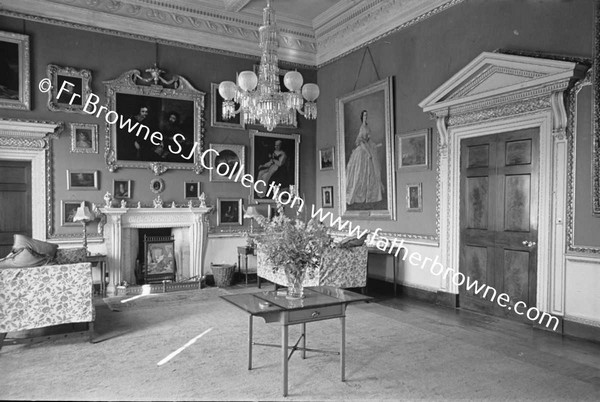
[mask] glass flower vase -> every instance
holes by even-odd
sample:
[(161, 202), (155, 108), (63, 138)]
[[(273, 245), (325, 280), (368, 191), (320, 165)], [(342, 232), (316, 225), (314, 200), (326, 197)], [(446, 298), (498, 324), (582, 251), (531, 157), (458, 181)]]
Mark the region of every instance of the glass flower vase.
[(291, 299), (300, 299), (304, 297), (303, 290), (303, 283), (306, 271), (303, 267), (298, 267), (291, 265), (286, 265), (284, 269), (288, 283), (287, 292), (286, 298)]

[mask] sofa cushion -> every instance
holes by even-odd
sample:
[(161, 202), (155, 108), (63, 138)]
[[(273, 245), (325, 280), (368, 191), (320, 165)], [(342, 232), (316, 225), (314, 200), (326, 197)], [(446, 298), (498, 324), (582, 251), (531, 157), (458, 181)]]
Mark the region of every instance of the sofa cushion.
[(37, 254), (41, 255), (45, 255), (51, 258), (55, 258), (56, 250), (58, 249), (58, 245), (56, 244), (34, 239), (24, 235), (20, 234), (15, 234), (14, 237), (13, 247), (12, 250), (17, 251), (22, 249), (27, 248)]
[(352, 236), (345, 238), (341, 241), (340, 241), (338, 245), (343, 248), (357, 247), (362, 246), (365, 242), (368, 235), (367, 231), (362, 237), (358, 238), (356, 236)]
[(61, 265), (77, 263), (85, 261), (87, 254), (86, 248), (67, 248), (65, 249), (58, 249), (55, 257), (53, 262), (56, 264)]
[(47, 265), (53, 259), (46, 255), (36, 253), (28, 248), (22, 248), (10, 253), (7, 257), (0, 259), (0, 268), (20, 268), (33, 267)]

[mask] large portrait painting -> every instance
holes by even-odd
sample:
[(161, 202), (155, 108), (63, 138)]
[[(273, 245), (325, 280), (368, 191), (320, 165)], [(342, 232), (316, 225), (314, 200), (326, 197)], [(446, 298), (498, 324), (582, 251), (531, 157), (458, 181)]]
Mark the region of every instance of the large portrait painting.
[(393, 145), (393, 130), (392, 78), (388, 77), (337, 99), (336, 109), (337, 119), (337, 135), (339, 155), (338, 162), (339, 169), (340, 211), (341, 216), (368, 219), (395, 219), (396, 214)]
[[(251, 200), (261, 202), (275, 202), (271, 193), (268, 195), (268, 185), (273, 182), (277, 185), (280, 185), (280, 191), (286, 191), (290, 192), (290, 186), (294, 185), (294, 193), (298, 194), (299, 172), (299, 158), (300, 134), (281, 134), (261, 132), (254, 130), (250, 130), (250, 147), (251, 153), (250, 170), (255, 182), (260, 180), (266, 183), (266, 187), (260, 184), (251, 188)], [(256, 186), (259, 191), (254, 190)]]
[(107, 124), (105, 160), (111, 173), (119, 168), (150, 168), (156, 174), (161, 174), (168, 169), (188, 169), (200, 174), (203, 170), (200, 161), (200, 155), (203, 150), (204, 125), (203, 121), (204, 93), (195, 89), (186, 79), (180, 76), (174, 76), (168, 80), (161, 76), (163, 71), (155, 67), (145, 70), (151, 77), (143, 77), (139, 70), (130, 70), (114, 80), (105, 82), (108, 101), (108, 110), (117, 114), (106, 115), (107, 121), (118, 120), (115, 124)]
[(29, 48), (29, 37), (26, 35), (0, 31), (0, 108), (26, 110), (30, 110), (30, 77)]

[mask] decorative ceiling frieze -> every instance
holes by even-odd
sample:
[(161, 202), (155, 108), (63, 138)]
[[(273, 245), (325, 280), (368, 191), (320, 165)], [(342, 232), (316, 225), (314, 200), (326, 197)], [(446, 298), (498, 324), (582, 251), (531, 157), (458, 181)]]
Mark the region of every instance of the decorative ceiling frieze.
[[(186, 46), (213, 49), (218, 52), (227, 52), (260, 58), (258, 30), (262, 22), (260, 13), (246, 7), (250, 0), (205, 0), (201, 1), (177, 0), (30, 0), (10, 1), (0, 0), (0, 15), (22, 15), (86, 27), (96, 30), (107, 30), (113, 34), (118, 32), (156, 41), (172, 41)], [(277, 22), (280, 32), (279, 57), (281, 61), (308, 66), (319, 66), (332, 61), (391, 32), (413, 24), (465, 0), (341, 0), (313, 20), (303, 20), (301, 16), (294, 17), (283, 12), (277, 15)], [(283, 2), (280, 7), (286, 10)]]

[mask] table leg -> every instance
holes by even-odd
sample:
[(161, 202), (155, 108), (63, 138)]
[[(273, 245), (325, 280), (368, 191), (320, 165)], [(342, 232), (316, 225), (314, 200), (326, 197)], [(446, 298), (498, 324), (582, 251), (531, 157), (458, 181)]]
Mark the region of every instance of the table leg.
[(341, 337), (340, 354), (341, 376), (341, 381), (344, 382), (345, 380), (345, 317), (341, 317), (340, 319), (341, 323)]
[(302, 342), (302, 346), (303, 350), (302, 351), (302, 359), (305, 359), (306, 357), (306, 323), (302, 323), (302, 337), (303, 341)]
[(252, 370), (252, 355), (253, 335), (253, 316), (249, 314), (248, 333), (248, 370)]
[(246, 287), (248, 284), (248, 257), (246, 253), (245, 258), (245, 281)]
[(282, 360), (283, 368), (282, 366), (283, 388), (283, 395), (285, 398), (288, 394), (288, 354), (287, 356), (288, 350), (288, 325), (282, 325)]
[(396, 277), (397, 263), (397, 258), (395, 255), (391, 258), (393, 258), (393, 273), (394, 291), (394, 295), (396, 298), (397, 294), (397, 281)]

